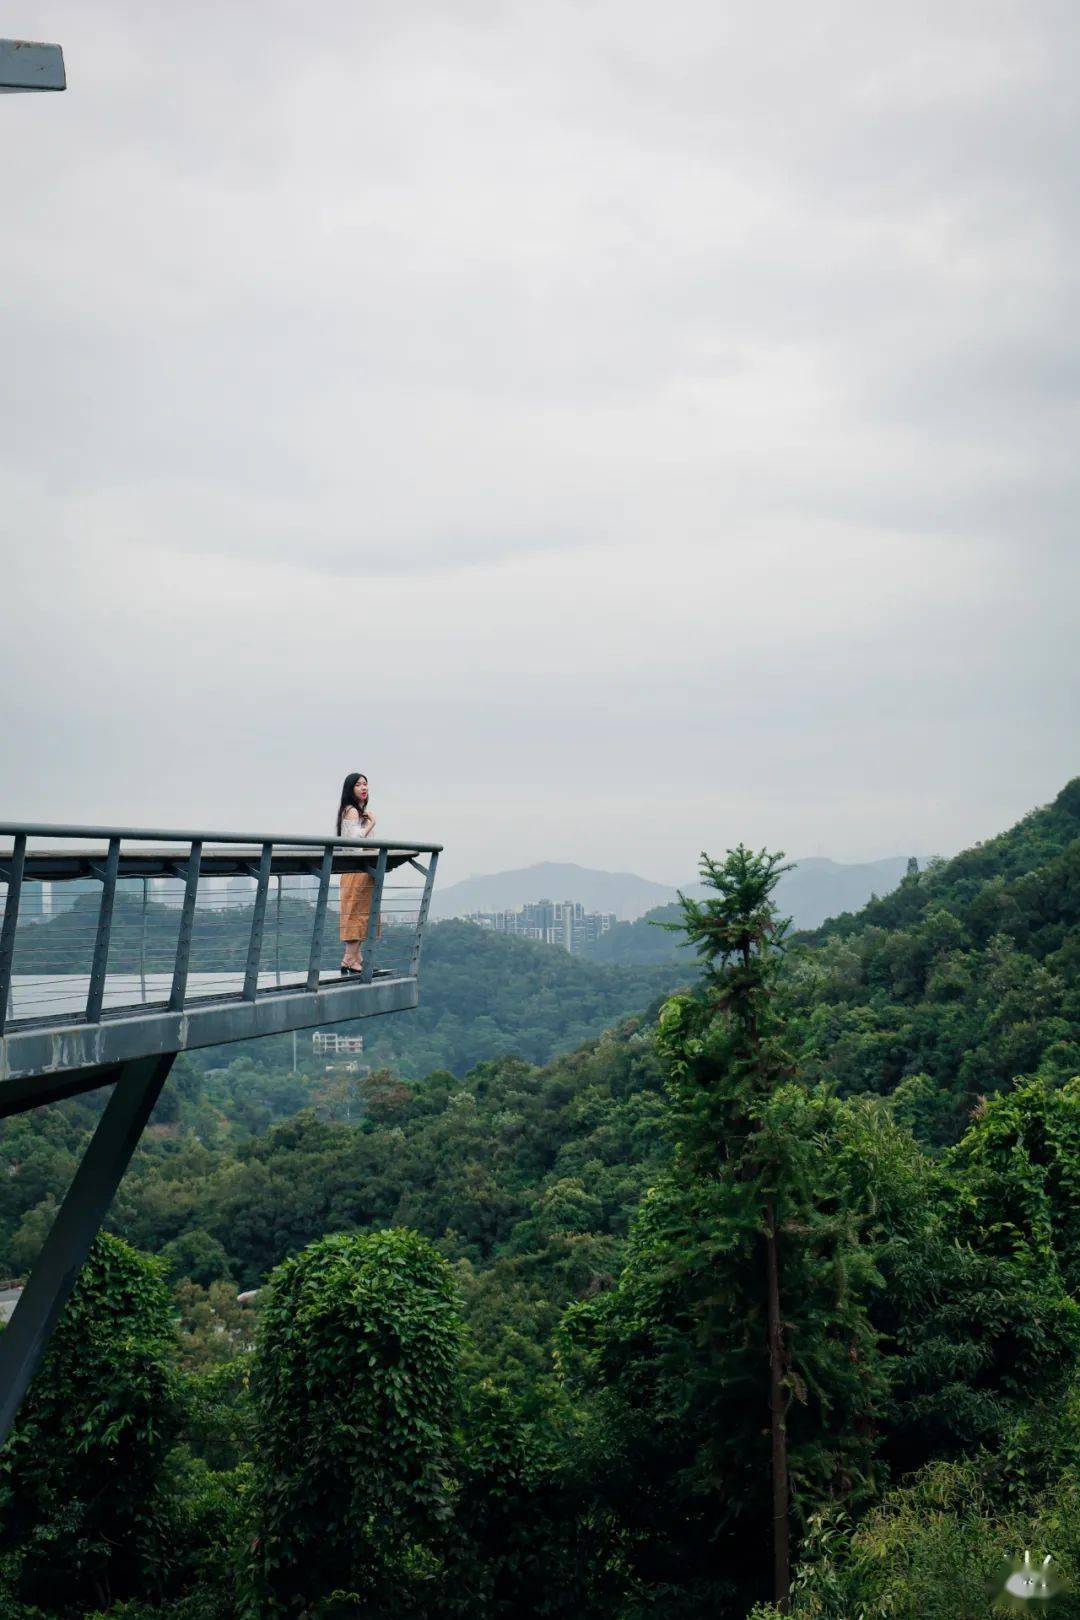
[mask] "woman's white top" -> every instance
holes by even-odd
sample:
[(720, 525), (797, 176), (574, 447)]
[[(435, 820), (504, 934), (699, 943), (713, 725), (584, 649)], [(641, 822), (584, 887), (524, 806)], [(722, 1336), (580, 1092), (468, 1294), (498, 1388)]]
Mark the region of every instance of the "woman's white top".
[(368, 818), (363, 816), (343, 818), (341, 836), (350, 839), (358, 839), (365, 836), (364, 826)]

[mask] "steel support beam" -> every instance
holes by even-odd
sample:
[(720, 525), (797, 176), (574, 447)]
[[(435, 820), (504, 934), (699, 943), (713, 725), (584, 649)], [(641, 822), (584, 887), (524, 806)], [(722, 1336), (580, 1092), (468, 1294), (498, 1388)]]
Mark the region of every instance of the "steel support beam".
[(429, 858), (418, 916), (411, 955), (410, 971), (413, 976), (418, 974), (422, 945), (423, 935), (427, 922), (435, 879), (438, 857), (438, 852), (433, 852)]
[(257, 994), (259, 969), (264, 928), (268, 887), (271, 868), (273, 846), (267, 842), (263, 847), (257, 873), (257, 884), (253, 908), (250, 938), (242, 997), (248, 1001), (254, 1000)]
[(16, 837), (10, 862), (5, 873), (6, 881), (6, 897), (3, 921), (0, 931), (0, 1036), (4, 1031), (8, 1010), (14, 951), (25, 862), (27, 840), (24, 834)]
[[(122, 840), (189, 843), (193, 839), (200, 839), (205, 844), (262, 844), (270, 841), (275, 847), (286, 846), (296, 849), (321, 850), (329, 840), (343, 854), (378, 850), (386, 841), (376, 839), (332, 838), (311, 835), (289, 836), (279, 833), (269, 835), (215, 831), (86, 826), (81, 825), (0, 821), (0, 837), (27, 834), (34, 838), (107, 840), (117, 836)], [(400, 839), (393, 842), (394, 849), (423, 853), (443, 850), (440, 844)]]
[(15, 92), (57, 92), (66, 89), (66, 77), (62, 49), (60, 45), (0, 38), (0, 94)]
[(184, 1004), (189, 966), (193, 927), (195, 913), (203, 843), (197, 839), (192, 841), (186, 873), (184, 898), (182, 906), (169, 1006), (170, 1010), (180, 1010)]
[(314, 915), (306, 988), (311, 992), (317, 989), (320, 976), (323, 939), (334, 852), (334, 846), (328, 845), (324, 851), (319, 874), (319, 886)]
[(114, 1084), (120, 1074), (120, 1065), (115, 1062), (111, 1064), (89, 1066), (48, 1074), (37, 1074), (0, 1081), (0, 1119), (31, 1111), (55, 1101), (60, 1101)]
[(120, 840), (114, 837), (109, 843), (106, 863), (101, 873), (102, 889), (95, 945), (86, 1005), (86, 1021), (89, 1025), (98, 1022), (102, 1011), (119, 862)]
[(21, 1402), (40, 1363), (48, 1343), (171, 1068), (174, 1054), (138, 1059), (122, 1066), (112, 1095), (10, 1321), (0, 1337), (0, 1445), (7, 1438)]
[(324, 980), (314, 993), (300, 986), (262, 992), (256, 1000), (189, 1000), (182, 1011), (159, 1009), (108, 1017), (99, 1025), (90, 1027), (75, 1023), (23, 1030), (10, 1028), (0, 1040), (0, 1117), (8, 1111), (9, 1091), (22, 1098), (26, 1092), (26, 1081), (94, 1067), (105, 1068), (138, 1057), (226, 1043), (415, 1008), (420, 990), (416, 978), (381, 976), (369, 985), (352, 975), (346, 979)]
[[(42, 848), (31, 839), (27, 846), (24, 880), (61, 882), (101, 875), (103, 851), (89, 847)], [(150, 848), (122, 843), (118, 876), (122, 881), (137, 878), (184, 877), (191, 837), (179, 849)], [(211, 846), (203, 842), (202, 876), (257, 876), (262, 844), (226, 848)], [(322, 850), (297, 849), (273, 844), (272, 874), (290, 877), (318, 876)], [(371, 870), (377, 850), (363, 845), (359, 839), (350, 841), (348, 849), (333, 844), (335, 871)], [(388, 871), (395, 871), (417, 858), (414, 851), (393, 847), (388, 848)], [(4, 880), (12, 849), (0, 845), (0, 881)]]

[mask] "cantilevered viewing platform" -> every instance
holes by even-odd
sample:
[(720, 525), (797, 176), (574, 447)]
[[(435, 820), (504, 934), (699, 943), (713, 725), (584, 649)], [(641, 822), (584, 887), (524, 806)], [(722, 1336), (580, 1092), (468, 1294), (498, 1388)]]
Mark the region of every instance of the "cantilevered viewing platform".
[[(417, 1006), (420, 952), (440, 846), (425, 843), (351, 839), (267, 838), (230, 833), (0, 825), (0, 1117), (104, 1082), (97, 1072), (137, 1057), (181, 1051)], [(362, 977), (340, 977), (336, 894), (342, 873), (369, 872), (373, 885), (370, 929)]]
[[(441, 846), (427, 842), (273, 836), (260, 834), (0, 823), (0, 1118), (99, 1088), (110, 1088), (109, 1102), (0, 1345), (0, 1436), (3, 1440), (178, 1052), (410, 1009), (418, 1004), (421, 948)], [(370, 876), (371, 911), (361, 973), (341, 976), (337, 889), (344, 873)]]

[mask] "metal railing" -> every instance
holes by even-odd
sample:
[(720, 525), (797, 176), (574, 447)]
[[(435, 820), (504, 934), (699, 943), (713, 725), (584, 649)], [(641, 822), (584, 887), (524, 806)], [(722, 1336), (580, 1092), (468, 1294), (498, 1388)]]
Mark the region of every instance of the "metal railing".
[[(0, 1037), (35, 1026), (94, 1025), (154, 1009), (177, 1014), (211, 1002), (255, 1003), (282, 993), (327, 992), (390, 979), (416, 979), (440, 846), (423, 842), (214, 832), (0, 823)], [(336, 924), (341, 876), (364, 871), (371, 877), (371, 910), (361, 975), (341, 978)]]
[[(0, 823), (0, 1119), (104, 1087), (110, 1096), (13, 1316), (0, 1337), (0, 1442), (5, 1436), (179, 1051), (408, 1009), (417, 1006), (419, 961), (440, 846), (414, 842)], [(330, 923), (342, 876), (369, 873), (370, 912), (361, 973), (340, 977)]]

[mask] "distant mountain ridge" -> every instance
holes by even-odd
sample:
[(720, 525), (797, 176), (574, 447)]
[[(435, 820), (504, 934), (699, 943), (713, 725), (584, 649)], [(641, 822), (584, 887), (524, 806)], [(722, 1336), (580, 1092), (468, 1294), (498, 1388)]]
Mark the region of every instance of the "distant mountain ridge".
[[(614, 913), (621, 921), (630, 922), (676, 899), (676, 888), (624, 872), (608, 872), (571, 863), (544, 862), (524, 868), (472, 877), (434, 892), (432, 909), (434, 917), (445, 918), (481, 911), (512, 909), (542, 899), (580, 901), (588, 910)], [(840, 863), (824, 857), (808, 857), (795, 863), (795, 869), (782, 878), (777, 897), (781, 911), (791, 915), (797, 928), (816, 928), (828, 918), (860, 907), (875, 894), (882, 895), (893, 889), (904, 875), (908, 857), (898, 856), (867, 863)], [(683, 892), (696, 896), (704, 892), (696, 879), (683, 886)]]
[[(777, 887), (776, 900), (780, 914), (791, 917), (796, 929), (816, 928), (829, 918), (860, 908), (875, 895), (882, 896), (892, 891), (905, 875), (909, 856), (894, 856), (863, 863), (841, 863), (825, 857), (808, 857), (795, 862), (793, 870), (783, 875)], [(700, 885), (693, 885), (696, 893), (702, 892)]]
[(614, 912), (621, 920), (631, 920), (675, 897), (673, 888), (626, 872), (608, 872), (570, 863), (543, 862), (525, 868), (471, 877), (440, 890), (437, 885), (432, 902), (433, 914), (440, 917), (465, 916), (468, 912), (511, 909), (542, 899), (579, 901), (590, 911)]

